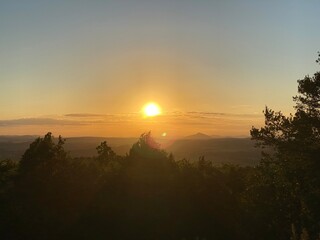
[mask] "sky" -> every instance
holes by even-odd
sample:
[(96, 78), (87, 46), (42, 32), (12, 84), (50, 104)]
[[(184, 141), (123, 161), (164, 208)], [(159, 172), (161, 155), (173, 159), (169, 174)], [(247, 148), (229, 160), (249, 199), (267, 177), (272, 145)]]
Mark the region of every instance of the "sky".
[[(156, 136), (183, 136), (202, 131), (208, 135), (231, 136), (248, 136), (252, 126), (261, 126), (263, 122), (263, 109), (267, 106), (275, 110), (280, 110), (287, 114), (294, 111), (292, 98), (297, 92), (297, 80), (320, 69), (315, 60), (320, 49), (319, 15), (320, 0), (284, 0), (280, 1), (232, 0), (149, 0), (85, 1), (81, 0), (55, 1), (42, 0), (16, 1), (0, 1), (0, 135), (46, 134), (49, 130), (56, 135), (71, 136), (139, 136), (142, 132), (151, 130)], [(141, 112), (142, 106), (151, 101), (161, 105), (162, 114), (156, 117), (146, 118)]]

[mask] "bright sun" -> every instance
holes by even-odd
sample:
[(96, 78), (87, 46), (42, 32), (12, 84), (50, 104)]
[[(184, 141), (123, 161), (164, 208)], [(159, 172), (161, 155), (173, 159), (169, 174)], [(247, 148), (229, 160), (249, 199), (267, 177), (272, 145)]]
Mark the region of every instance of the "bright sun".
[(159, 106), (155, 103), (149, 103), (144, 106), (143, 111), (145, 116), (150, 117), (156, 116), (160, 114), (161, 114), (161, 110)]

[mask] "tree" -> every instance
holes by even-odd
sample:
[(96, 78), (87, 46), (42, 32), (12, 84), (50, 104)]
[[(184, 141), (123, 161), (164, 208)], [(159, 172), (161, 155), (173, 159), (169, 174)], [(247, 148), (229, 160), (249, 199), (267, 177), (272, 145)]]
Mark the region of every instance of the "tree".
[[(17, 209), (21, 223), (21, 231), (26, 239), (42, 239), (57, 236), (65, 221), (68, 221), (69, 216), (66, 217), (64, 205), (67, 205), (66, 194), (68, 187), (68, 179), (70, 179), (68, 172), (71, 167), (68, 155), (63, 146), (65, 141), (60, 135), (57, 142), (49, 131), (43, 138), (40, 137), (33, 141), (23, 155), (19, 164), (18, 175), (15, 182), (16, 187), (15, 198)], [(50, 227), (53, 223), (56, 227), (54, 232)]]
[(22, 172), (27, 172), (38, 167), (43, 166), (41, 167), (47, 166), (53, 170), (52, 164), (56, 164), (66, 159), (67, 157), (67, 153), (63, 147), (65, 140), (60, 135), (56, 144), (51, 132), (49, 132), (42, 138), (38, 138), (33, 142), (30, 145), (21, 158), (19, 170)]
[[(273, 186), (275, 197), (282, 203), (281, 207), (286, 218), (287, 229), (291, 229), (291, 236), (298, 236), (308, 233), (312, 239), (315, 239), (320, 230), (319, 224), (320, 220), (320, 210), (319, 206), (320, 198), (320, 178), (319, 174), (320, 166), (320, 72), (316, 72), (311, 78), (309, 75), (298, 81), (298, 95), (293, 97), (295, 104), (295, 113), (289, 116), (285, 116), (281, 111), (276, 112), (266, 107), (264, 112), (265, 120), (265, 126), (259, 129), (253, 127), (250, 133), (253, 139), (257, 141), (257, 145), (267, 149), (263, 154), (263, 158), (260, 166), (265, 186)], [(320, 63), (320, 52), (319, 54), (318, 63)]]
[(149, 159), (156, 158), (165, 158), (167, 157), (167, 153), (163, 150), (160, 148), (160, 144), (157, 143), (151, 136), (151, 132), (146, 132), (148, 133), (143, 133), (140, 137), (137, 143), (133, 144), (133, 145), (129, 152), (129, 156), (134, 157), (151, 158)]
[(102, 142), (101, 143), (96, 149), (98, 154), (98, 155), (97, 159), (102, 162), (109, 162), (115, 158), (116, 156), (116, 155), (112, 149), (108, 146), (106, 141)]
[(17, 163), (8, 159), (4, 160), (0, 160), (0, 227), (0, 234), (3, 239), (13, 239), (13, 230), (16, 226), (16, 216), (14, 211), (15, 207), (12, 200), (13, 200), (12, 194), (14, 190), (14, 178), (16, 177)]
[(318, 59), (315, 61), (320, 64), (320, 50), (318, 53)]

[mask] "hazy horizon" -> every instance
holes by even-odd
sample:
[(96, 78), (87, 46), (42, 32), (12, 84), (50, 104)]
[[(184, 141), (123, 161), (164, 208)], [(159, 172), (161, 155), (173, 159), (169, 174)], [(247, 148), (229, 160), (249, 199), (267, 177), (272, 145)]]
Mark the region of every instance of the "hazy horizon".
[[(80, 135), (82, 134), (76, 135), (66, 135), (60, 134), (57, 132), (47, 131), (39, 134), (31, 134), (33, 133), (27, 134), (0, 134), (0, 137), (7, 137), (11, 138), (12, 137), (43, 137), (49, 132), (51, 132), (56, 139), (60, 136), (61, 136), (66, 139), (71, 138), (102, 138), (100, 139), (107, 138), (120, 138), (127, 139), (125, 138), (131, 139), (129, 138), (139, 139), (139, 137), (143, 134), (150, 132), (153, 139), (154, 138), (157, 142), (158, 140), (162, 141), (166, 141), (179, 140), (185, 139), (206, 140), (213, 139), (236, 138), (250, 138), (250, 134), (238, 135), (224, 135), (208, 134), (204, 132), (194, 132), (187, 135), (171, 135), (167, 136), (160, 135), (156, 135), (151, 131), (144, 131), (137, 135)], [(204, 135), (202, 139), (201, 136), (197, 136), (199, 134)], [(207, 137), (209, 138), (204, 138)]]

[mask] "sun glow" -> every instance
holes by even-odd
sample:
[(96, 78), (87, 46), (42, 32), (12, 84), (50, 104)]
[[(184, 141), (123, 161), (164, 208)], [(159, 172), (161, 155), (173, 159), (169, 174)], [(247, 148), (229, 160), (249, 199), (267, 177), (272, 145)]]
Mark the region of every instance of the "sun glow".
[(145, 105), (143, 109), (144, 115), (147, 117), (153, 117), (158, 115), (161, 114), (161, 110), (159, 106), (155, 103), (149, 103)]

